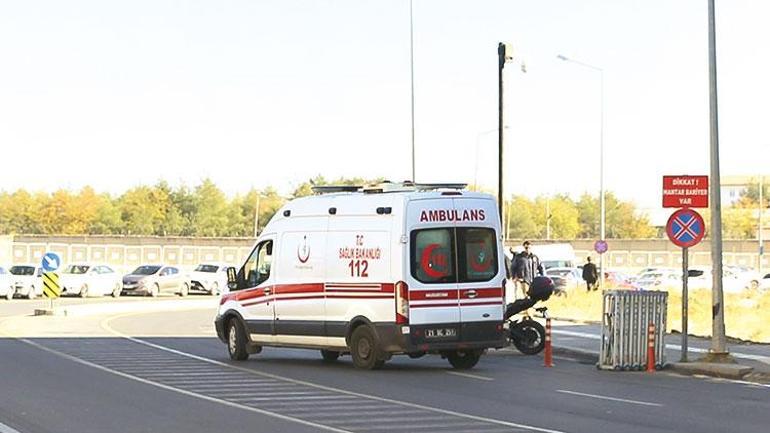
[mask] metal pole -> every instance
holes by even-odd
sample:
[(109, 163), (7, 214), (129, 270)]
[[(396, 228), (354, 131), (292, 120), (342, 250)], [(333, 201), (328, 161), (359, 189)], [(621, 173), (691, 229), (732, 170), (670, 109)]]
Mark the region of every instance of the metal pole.
[(712, 298), (712, 339), (710, 351), (715, 354), (727, 354), (725, 332), (723, 295), (722, 276), (723, 278), (722, 259), (723, 248), (722, 243), (721, 196), (719, 157), (717, 83), (715, 31), (715, 21), (714, 0), (708, 0), (708, 17), (709, 75), (710, 129), (710, 167), (712, 187), (710, 191), (711, 211), (711, 248), (713, 275)]
[[(606, 219), (605, 196), (604, 189), (604, 146), (603, 135), (604, 113), (604, 88), (603, 69), (599, 69), (600, 75), (600, 239), (604, 242), (606, 235), (605, 227)], [(600, 254), (600, 290), (604, 290), (604, 254)]]
[[(498, 194), (498, 205), (501, 224), (505, 221), (504, 215), (503, 163), (504, 159), (503, 144), (504, 140), (503, 133), (503, 70), (505, 62), (506, 48), (505, 43), (498, 43), (498, 95), (499, 99), (498, 110)], [(505, 235), (507, 235), (507, 226)]]
[(759, 258), (757, 268), (759, 271), (759, 277), (760, 279), (765, 276), (762, 273), (762, 257), (765, 253), (765, 246), (764, 242), (762, 238), (762, 211), (765, 207), (763, 203), (764, 201), (762, 192), (764, 188), (762, 175), (760, 173), (759, 178), (759, 233), (757, 233), (757, 238), (759, 241)]
[(688, 248), (682, 248), (683, 289), (682, 292), (682, 315), (681, 319), (682, 323), (681, 336), (681, 353), (680, 362), (687, 362), (688, 348), (688, 267), (689, 269), (688, 263), (689, 259)]
[(261, 193), (257, 192), (257, 195), (255, 207), (255, 211), (254, 232), (254, 238), (257, 238), (258, 236), (259, 213), (260, 203), (260, 194)]
[(415, 153), (415, 116), (414, 79), (414, 65), (413, 32), (413, 0), (410, 0), (409, 4), (410, 8), (410, 68), (411, 102), (411, 143), (412, 175), (411, 180), (416, 183)]
[(546, 240), (550, 240), (551, 228), (550, 222), (551, 218), (550, 207), (550, 197), (546, 197)]

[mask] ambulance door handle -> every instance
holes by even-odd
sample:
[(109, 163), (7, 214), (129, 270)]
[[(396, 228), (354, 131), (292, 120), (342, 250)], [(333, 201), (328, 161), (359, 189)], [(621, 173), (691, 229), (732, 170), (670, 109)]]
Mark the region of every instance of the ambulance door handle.
[(265, 295), (269, 295), (271, 291), (272, 290), (268, 287), (267, 287), (263, 289), (265, 294)]
[(471, 298), (475, 298), (477, 296), (477, 292), (474, 290), (470, 290), (465, 293), (467, 293), (467, 297), (473, 299)]

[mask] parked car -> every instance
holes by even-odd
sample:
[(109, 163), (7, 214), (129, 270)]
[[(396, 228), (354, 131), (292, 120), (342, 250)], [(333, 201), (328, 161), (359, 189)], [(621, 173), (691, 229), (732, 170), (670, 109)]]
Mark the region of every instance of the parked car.
[(204, 292), (213, 295), (219, 295), (222, 289), (227, 288), (227, 269), (228, 265), (222, 264), (208, 264), (204, 263), (197, 266), (191, 275), (191, 289)]
[(43, 288), (42, 279), (43, 269), (35, 265), (15, 265), (8, 270), (12, 276), (12, 285), (14, 294), (32, 299), (43, 294)]
[(561, 267), (556, 267), (545, 270), (545, 275), (549, 277), (554, 282), (555, 294), (558, 296), (563, 296), (572, 291), (578, 289), (582, 282), (582, 276), (580, 272), (577, 268)]
[(76, 295), (82, 297), (111, 295), (114, 297), (119, 297), (122, 290), (122, 284), (121, 277), (115, 270), (108, 266), (83, 263), (84, 264), (71, 264), (63, 270), (60, 277), (60, 281), (63, 295)]
[(11, 276), (8, 271), (4, 268), (0, 266), (0, 297), (6, 298), (7, 300), (11, 300), (14, 295), (14, 290), (12, 286), (12, 281)]
[(657, 271), (648, 272), (638, 277), (633, 283), (633, 287), (640, 290), (656, 290), (668, 288), (682, 282), (682, 272), (663, 270), (655, 270)]
[(155, 298), (162, 293), (169, 293), (178, 294), (181, 296), (187, 296), (191, 285), (189, 277), (187, 274), (181, 272), (177, 267), (161, 265), (143, 265), (138, 267), (132, 272), (124, 276), (123, 281), (122, 294), (136, 294), (149, 295)]
[(759, 286), (760, 290), (770, 290), (770, 273), (765, 275), (764, 276), (759, 283)]

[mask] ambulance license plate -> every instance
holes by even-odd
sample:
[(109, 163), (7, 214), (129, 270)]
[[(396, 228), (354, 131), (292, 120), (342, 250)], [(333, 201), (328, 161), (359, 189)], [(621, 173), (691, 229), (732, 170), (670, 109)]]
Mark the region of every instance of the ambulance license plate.
[(439, 338), (456, 337), (456, 328), (437, 328), (435, 329), (426, 329), (425, 334), (426, 338)]

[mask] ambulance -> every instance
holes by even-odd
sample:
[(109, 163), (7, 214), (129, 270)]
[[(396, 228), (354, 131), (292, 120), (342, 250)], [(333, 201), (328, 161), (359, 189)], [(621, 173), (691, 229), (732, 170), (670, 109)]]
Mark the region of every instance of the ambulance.
[(232, 360), (244, 360), (266, 346), (317, 349), (325, 361), (334, 361), (344, 354), (350, 354), (355, 368), (378, 369), (396, 353), (418, 358), (426, 354), (439, 354), (457, 369), (473, 368), (487, 348), (501, 348), (507, 343), (503, 330), (505, 275), (500, 222), (495, 199), (490, 195), (466, 191), (463, 184), (416, 184), (409, 182), (380, 184), (367, 187), (315, 187), (316, 195), (290, 201), (274, 215), (259, 237), (249, 257), (240, 268), (228, 268), (228, 291), (222, 294), (215, 324), (219, 339), (226, 344)]

